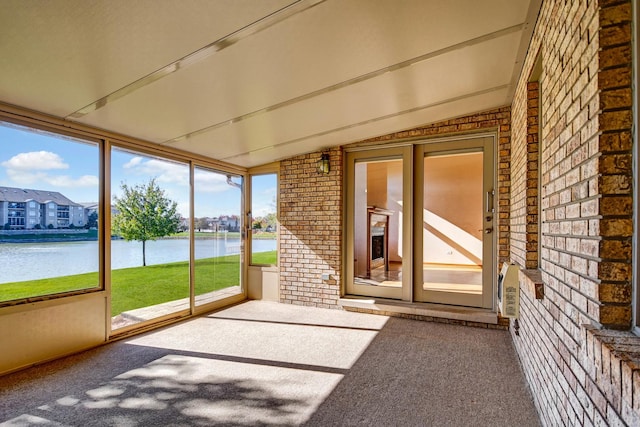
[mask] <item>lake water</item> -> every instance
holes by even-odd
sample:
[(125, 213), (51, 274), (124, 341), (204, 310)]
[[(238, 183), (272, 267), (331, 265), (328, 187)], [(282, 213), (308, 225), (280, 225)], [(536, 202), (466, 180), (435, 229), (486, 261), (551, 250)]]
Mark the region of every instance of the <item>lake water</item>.
[[(98, 271), (98, 245), (96, 241), (72, 242), (14, 243), (0, 243), (0, 284), (5, 283), (92, 272)], [(146, 242), (146, 261), (148, 265), (187, 260), (189, 256), (189, 239), (168, 239)], [(142, 266), (142, 243), (134, 241), (115, 240), (111, 242), (111, 261), (112, 269)], [(195, 239), (195, 258), (199, 259), (240, 253), (240, 238), (231, 238), (227, 239)], [(272, 251), (276, 249), (276, 239), (254, 239), (252, 243), (254, 252)]]

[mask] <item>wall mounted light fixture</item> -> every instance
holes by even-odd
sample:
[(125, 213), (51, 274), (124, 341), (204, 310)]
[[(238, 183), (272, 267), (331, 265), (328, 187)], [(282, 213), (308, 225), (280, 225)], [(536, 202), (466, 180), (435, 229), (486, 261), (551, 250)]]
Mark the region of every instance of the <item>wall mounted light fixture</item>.
[(324, 174), (329, 174), (330, 170), (330, 165), (329, 154), (327, 153), (323, 153), (317, 163), (317, 168), (319, 173)]

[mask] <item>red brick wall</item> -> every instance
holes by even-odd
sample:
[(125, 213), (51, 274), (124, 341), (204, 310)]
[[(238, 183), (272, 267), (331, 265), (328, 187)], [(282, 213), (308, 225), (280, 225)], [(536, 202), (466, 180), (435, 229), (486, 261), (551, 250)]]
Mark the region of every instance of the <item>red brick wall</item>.
[[(640, 348), (640, 339), (629, 333), (610, 329), (629, 329), (631, 318), (631, 242), (632, 228), (631, 167), (631, 1), (544, 1), (512, 105), (514, 155), (512, 159), (512, 261), (529, 268), (526, 253), (527, 230), (524, 222), (528, 174), (527, 122), (516, 118), (526, 117), (531, 86), (528, 79), (539, 51), (542, 56), (542, 74), (540, 78), (541, 136), (540, 140), (542, 229), (540, 279), (521, 272), (519, 335), (512, 329), (513, 339), (544, 425), (640, 425), (640, 381), (633, 383), (640, 371), (635, 371), (629, 349)], [(544, 284), (544, 298), (536, 299), (532, 282)]]

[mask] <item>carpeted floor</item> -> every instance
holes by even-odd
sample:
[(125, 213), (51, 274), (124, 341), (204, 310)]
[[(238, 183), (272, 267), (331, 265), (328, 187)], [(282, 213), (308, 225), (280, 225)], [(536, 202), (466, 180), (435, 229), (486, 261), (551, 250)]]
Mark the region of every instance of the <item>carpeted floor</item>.
[(364, 425), (373, 426), (538, 426), (539, 422), (507, 332), (417, 321), (333, 310), (327, 310), (253, 301), (195, 319), (0, 378), (0, 426), (48, 425), (79, 426), (224, 426), (291, 425), (328, 426)]

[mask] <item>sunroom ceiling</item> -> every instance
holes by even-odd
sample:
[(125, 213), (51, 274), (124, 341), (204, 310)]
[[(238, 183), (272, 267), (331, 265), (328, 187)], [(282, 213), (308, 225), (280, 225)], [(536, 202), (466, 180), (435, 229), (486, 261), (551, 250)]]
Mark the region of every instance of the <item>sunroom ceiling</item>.
[(0, 102), (16, 105), (80, 123), (248, 167), (454, 117), (510, 104), (541, 0), (134, 0), (27, 0), (4, 0), (0, 9)]

